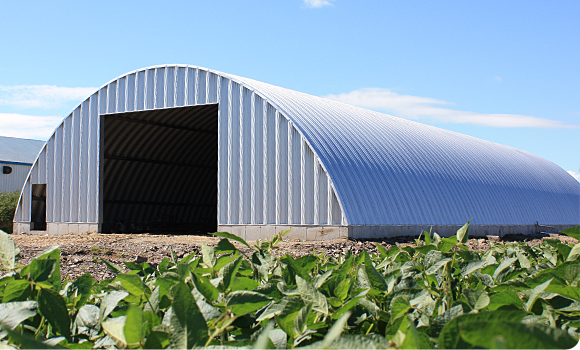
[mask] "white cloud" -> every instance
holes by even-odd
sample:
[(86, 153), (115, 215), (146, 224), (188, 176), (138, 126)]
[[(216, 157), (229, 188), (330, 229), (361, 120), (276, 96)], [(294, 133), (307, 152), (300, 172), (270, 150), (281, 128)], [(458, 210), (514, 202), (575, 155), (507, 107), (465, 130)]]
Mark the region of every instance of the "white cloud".
[(502, 78), (500, 76), (496, 76), (492, 78), (494, 81), (501, 82), (502, 80)]
[(496, 127), (523, 127), (546, 128), (580, 128), (580, 125), (570, 125), (559, 121), (524, 115), (506, 114), (490, 114), (456, 110), (443, 107), (454, 104), (438, 99), (399, 94), (388, 89), (366, 88), (336, 95), (328, 95), (324, 97), (356, 106), (389, 113), (399, 117), (410, 119), (424, 119), (449, 123), (463, 123)]
[(18, 85), (16, 86), (0, 86), (0, 105), (5, 105), (20, 108), (56, 108), (60, 107), (65, 103), (73, 101), (81, 101), (94, 92), (97, 88), (87, 87), (60, 87), (52, 85)]
[(304, 3), (307, 7), (312, 8), (319, 8), (325, 6), (332, 5), (332, 2), (330, 2), (334, 0), (303, 0)]
[(0, 135), (14, 137), (36, 139), (48, 139), (52, 134), (55, 128), (61, 123), (64, 118), (59, 116), (35, 116), (7, 113), (0, 113)]
[(568, 173), (578, 181), (580, 182), (580, 171), (579, 169), (579, 173), (577, 173), (573, 171), (567, 171)]

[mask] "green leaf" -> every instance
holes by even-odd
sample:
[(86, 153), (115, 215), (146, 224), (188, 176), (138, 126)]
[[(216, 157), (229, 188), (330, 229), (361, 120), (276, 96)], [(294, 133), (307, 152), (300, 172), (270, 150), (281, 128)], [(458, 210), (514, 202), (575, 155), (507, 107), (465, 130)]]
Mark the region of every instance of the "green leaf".
[(241, 243), (245, 245), (249, 248), (251, 248), (251, 246), (243, 239), (233, 234), (225, 232), (216, 232), (212, 234), (214, 235), (230, 239), (232, 239)]
[(105, 333), (115, 341), (118, 348), (126, 348), (127, 344), (125, 337), (124, 331), (124, 327), (126, 322), (126, 316), (123, 316), (115, 318), (109, 319), (101, 323), (102, 326)]
[[(22, 334), (19, 332), (10, 330), (5, 330), (9, 334), (10, 343), (17, 345), (20, 349), (59, 349), (63, 347), (57, 346), (52, 346), (43, 342), (36, 340), (33, 336), (26, 334)], [(13, 346), (6, 344), (1, 344), (9, 348), (14, 348)]]
[(100, 305), (100, 315), (99, 319), (102, 321), (115, 309), (120, 301), (129, 295), (129, 293), (122, 291), (111, 291), (105, 296), (103, 298)]
[[(382, 336), (375, 333), (372, 333), (368, 335), (358, 334), (343, 334), (330, 345), (326, 349), (387, 349), (392, 348), (390, 341)], [(321, 342), (316, 342), (311, 345), (312, 348), (317, 349), (321, 348), (321, 346), (317, 345)]]
[(428, 275), (434, 274), (435, 273), (446, 264), (450, 261), (451, 261), (451, 258), (443, 258), (435, 263), (426, 270), (425, 273)]
[(212, 284), (209, 279), (198, 274), (192, 274), (192, 279), (196, 287), (203, 296), (210, 302), (215, 302), (219, 296), (219, 292), (216, 287)]
[(332, 314), (332, 319), (336, 319), (340, 317), (345, 313), (350, 311), (353, 308), (357, 306), (359, 302), (365, 296), (355, 296), (339, 308)]
[(232, 261), (227, 264), (219, 271), (218, 275), (219, 277), (223, 277), (223, 280), (224, 290), (227, 290), (239, 269), (241, 265), (242, 261), (242, 257), (238, 257), (236, 260)]
[(350, 311), (343, 314), (333, 325), (329, 330), (320, 344), (320, 349), (325, 349), (330, 347), (332, 343), (339, 339), (344, 329), (351, 314)]
[(224, 238), (214, 247), (216, 251), (216, 254), (225, 253), (231, 254), (238, 250), (237, 249), (228, 239)]
[(338, 284), (334, 290), (334, 295), (340, 299), (342, 301), (346, 300), (347, 297), (352, 283), (350, 279), (344, 279)]
[(77, 289), (78, 293), (78, 300), (75, 304), (76, 309), (82, 307), (86, 302), (90, 296), (92, 289), (96, 282), (89, 273), (83, 275), (78, 278), (73, 282), (73, 286)]
[(88, 304), (81, 307), (78, 311), (73, 324), (73, 334), (83, 334), (87, 336), (92, 339), (96, 338), (99, 334), (101, 330), (100, 321), (99, 317), (100, 313), (99, 307), (91, 304)]
[(169, 333), (160, 331), (152, 331), (147, 338), (144, 348), (149, 349), (163, 349), (168, 348), (170, 344), (169, 337)]
[(573, 261), (577, 259), (580, 255), (580, 243), (577, 243), (572, 249), (569, 254), (566, 260), (567, 261)]
[(425, 238), (424, 238), (426, 245), (431, 245), (431, 228), (429, 232), (425, 231), (423, 233)]
[(463, 243), (467, 243), (468, 239), (469, 224), (471, 220), (471, 218), (469, 221), (458, 230), (456, 234), (457, 240), (457, 242)]
[(25, 280), (13, 280), (7, 284), (4, 290), (4, 294), (2, 300), (3, 304), (4, 303), (15, 301), (23, 301), (27, 299), (31, 292), (31, 285), (29, 281)]
[[(498, 322), (515, 323), (520, 323), (522, 319), (526, 316), (525, 312), (519, 310), (515, 311), (504, 311), (484, 312), (473, 314), (469, 314), (458, 316), (446, 323), (439, 335), (439, 348), (446, 349), (462, 349), (473, 348), (472, 344), (463, 339), (462, 334), (462, 329), (463, 325), (473, 322), (477, 323), (482, 322), (488, 325)], [(486, 331), (487, 326), (483, 326), (480, 330), (481, 333), (490, 335)]]
[(123, 328), (123, 332), (128, 345), (141, 343), (144, 338), (144, 334), (143, 331), (145, 327), (143, 323), (143, 313), (142, 308), (132, 305), (127, 309), (126, 320)]
[(328, 305), (326, 297), (320, 292), (316, 289), (314, 285), (301, 277), (297, 275), (296, 277), (297, 289), (305, 303), (313, 303), (312, 309), (321, 313), (328, 316)]
[(34, 259), (37, 260), (41, 260), (46, 259), (55, 261), (53, 270), (50, 276), (47, 280), (53, 286), (55, 290), (60, 290), (61, 288), (60, 260), (60, 250), (58, 249), (58, 245), (52, 246), (43, 251), (39, 256)]
[(190, 265), (186, 263), (181, 263), (181, 262), (177, 264), (177, 273), (179, 276), (181, 281), (184, 282), (187, 277), (189, 276), (190, 272)]
[(411, 308), (409, 302), (406, 297), (402, 296), (401, 296), (394, 298), (391, 304), (391, 309), (392, 319), (396, 319), (402, 316), (405, 316)]
[(296, 296), (291, 297), (285, 297), (276, 303), (271, 305), (263, 312), (260, 315), (257, 319), (257, 323), (267, 319), (270, 319), (275, 316), (279, 315), (283, 313), (288, 314), (296, 313), (305, 305), (301, 298)]
[[(473, 345), (490, 348), (516, 348), (539, 349), (562, 349), (571, 348), (577, 345), (577, 341), (561, 329), (551, 329), (545, 326), (537, 324), (533, 325), (503, 322), (498, 322), (491, 325), (485, 322), (474, 323), (462, 325), (462, 336), (465, 340)], [(485, 329), (484, 333), (481, 329)]]
[(525, 306), (525, 310), (529, 312), (530, 312), (532, 308), (534, 303), (540, 294), (544, 292), (549, 285), (552, 280), (552, 279), (549, 280), (533, 288), (527, 302), (526, 302)]
[(364, 257), (364, 261), (363, 266), (366, 278), (371, 287), (380, 292), (385, 292), (388, 288), (383, 276), (375, 269), (368, 253), (365, 249), (363, 252)]
[(178, 257), (177, 255), (174, 251), (172, 247), (173, 246), (169, 246), (170, 253), (171, 257), (173, 263), (177, 265), (179, 260), (178, 261)]
[[(213, 267), (213, 271), (218, 271), (224, 267), (224, 266), (232, 261), (233, 261), (239, 257), (239, 254), (233, 255), (224, 254), (218, 258), (217, 259), (216, 265)], [(216, 254), (218, 254), (217, 250), (216, 249)]]
[(13, 329), (26, 319), (36, 316), (38, 307), (37, 301), (22, 301), (18, 302), (0, 303), (0, 324), (6, 325), (8, 328)]
[(297, 336), (301, 335), (305, 332), (307, 328), (306, 325), (308, 317), (309, 314), (312, 308), (312, 304), (308, 304), (302, 308), (297, 314), (293, 321), (294, 325), (294, 331)]
[(178, 282), (172, 289), (173, 299), (172, 312), (170, 320), (170, 343), (172, 348), (185, 349), (189, 349), (195, 346), (204, 346), (209, 338), (207, 325), (188, 287), (182, 282)]
[(487, 348), (525, 348), (529, 349), (570, 348), (576, 345), (576, 341), (561, 329), (554, 329), (536, 324), (524, 324), (520, 322), (526, 313), (518, 311), (506, 312), (497, 311), (493, 312), (485, 312), (460, 316), (449, 322), (442, 331), (439, 337), (439, 347), (444, 348), (470, 348), (474, 347)]
[(523, 308), (523, 303), (516, 292), (508, 290), (509, 291), (504, 291), (494, 294), (490, 296), (490, 302), (487, 308), (491, 311), (493, 311), (504, 305), (513, 305), (521, 309)]
[(453, 247), (457, 245), (457, 236), (454, 236), (446, 238), (442, 238), (438, 246), (438, 248), (441, 252), (446, 253), (450, 251)]
[(291, 270), (295, 275), (299, 276), (305, 280), (310, 281), (312, 280), (311, 276), (309, 275), (308, 271), (303, 264), (305, 261), (300, 262), (295, 260), (291, 255), (287, 254), (281, 258), (281, 261), (286, 264), (287, 264), (288, 270)]
[(266, 326), (261, 329), (260, 333), (253, 346), (253, 349), (266, 349), (274, 347), (269, 337), (269, 335), (270, 331), (274, 329), (274, 323), (271, 319)]
[(560, 233), (564, 234), (570, 237), (572, 237), (578, 240), (580, 240), (580, 226), (576, 226), (571, 228), (565, 229), (560, 231)]
[(388, 253), (386, 249), (380, 243), (376, 242), (375, 244), (377, 248), (379, 255), (381, 259), (382, 260), (383, 260), (388, 257)]
[(441, 315), (439, 315), (435, 317), (431, 320), (431, 324), (434, 329), (442, 327), (450, 321), (459, 316), (463, 314), (463, 308), (461, 304), (454, 306), (447, 310)]
[(475, 261), (470, 261), (468, 264), (463, 267), (462, 268), (461, 272), (462, 276), (466, 276), (471, 274), (475, 271), (484, 267), (488, 264), (486, 260), (473, 260)]
[(49, 322), (54, 329), (56, 334), (64, 336), (69, 339), (71, 335), (70, 330), (71, 322), (66, 305), (65, 300), (61, 297), (59, 293), (51, 289), (41, 289), (38, 295), (38, 308), (40, 312)]
[(310, 254), (311, 255), (306, 255), (295, 259), (296, 264), (297, 264), (308, 274), (310, 274), (315, 266), (318, 264), (319, 260), (317, 256)]
[(519, 252), (517, 252), (516, 255), (521, 267), (526, 269), (531, 267), (531, 265), (529, 259), (523, 254)]
[(206, 245), (206, 244), (202, 242), (202, 258), (204, 263), (208, 266), (213, 269), (217, 262), (217, 259), (215, 253), (215, 249)]
[(294, 328), (294, 320), (299, 312), (300, 312), (305, 305), (303, 301), (299, 298), (289, 298), (283, 303), (278, 304), (283, 309), (280, 311), (276, 310), (276, 321), (281, 328), (287, 333), (288, 337), (292, 339), (296, 337), (297, 335)]
[(518, 260), (518, 258), (517, 257), (509, 258), (506, 256), (502, 260), (500, 264), (495, 270), (492, 276), (494, 280), (496, 280), (500, 273), (512, 265), (514, 262)]
[(123, 269), (118, 265), (105, 259), (101, 258), (101, 260), (107, 267), (111, 271), (116, 274), (120, 274), (123, 273)]
[(120, 274), (116, 277), (121, 283), (127, 292), (137, 297), (141, 297), (144, 294), (147, 287), (144, 285), (139, 275), (131, 274)]
[(5, 268), (9, 270), (14, 270), (16, 267), (16, 259), (20, 252), (20, 250), (15, 244), (11, 237), (6, 233), (0, 229), (0, 264)]
[(233, 313), (240, 316), (253, 312), (268, 304), (270, 301), (272, 299), (260, 293), (249, 291), (235, 291), (228, 294), (226, 301), (226, 305), (230, 307)]
[(484, 290), (464, 289), (462, 292), (471, 307), (476, 310), (480, 310), (486, 307), (490, 304), (490, 298)]
[(415, 248), (415, 251), (423, 254), (427, 254), (430, 251), (435, 250), (438, 248), (433, 245), (424, 245), (426, 246), (422, 246)]
[(246, 277), (242, 277), (238, 276), (239, 277), (234, 278), (231, 283), (229, 287), (231, 291), (242, 290), (247, 290), (251, 291), (260, 286), (260, 284), (254, 280), (250, 278)]
[(424, 333), (418, 332), (412, 319), (410, 315), (408, 315), (409, 321), (408, 319), (409, 326), (405, 335), (405, 339), (400, 348), (401, 349), (430, 349), (434, 348), (428, 336)]

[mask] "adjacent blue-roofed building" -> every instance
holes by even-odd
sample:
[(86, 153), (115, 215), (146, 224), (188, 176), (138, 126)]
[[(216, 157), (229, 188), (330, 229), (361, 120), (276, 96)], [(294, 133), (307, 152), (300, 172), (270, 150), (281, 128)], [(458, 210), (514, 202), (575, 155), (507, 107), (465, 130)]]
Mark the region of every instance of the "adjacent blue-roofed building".
[(37, 156), (45, 142), (38, 140), (16, 138), (0, 136), (0, 192), (11, 192), (17, 190), (21, 190), (27, 177), (29, 171)]
[(442, 235), (450, 235), (471, 218), (471, 235), (502, 235), (508, 233), (535, 233), (549, 226), (555, 230), (580, 224), (580, 183), (554, 163), (527, 152), (419, 123), (201, 67), (182, 65), (163, 65), (132, 71), (109, 82), (79, 104), (55, 131), (39, 155), (24, 186), (14, 221), (14, 232), (40, 231), (58, 235), (73, 232), (148, 232), (158, 230), (227, 230), (249, 240), (271, 236), (278, 231), (292, 229), (289, 237), (310, 240), (344, 237), (375, 238), (396, 235), (416, 235), (431, 228)]

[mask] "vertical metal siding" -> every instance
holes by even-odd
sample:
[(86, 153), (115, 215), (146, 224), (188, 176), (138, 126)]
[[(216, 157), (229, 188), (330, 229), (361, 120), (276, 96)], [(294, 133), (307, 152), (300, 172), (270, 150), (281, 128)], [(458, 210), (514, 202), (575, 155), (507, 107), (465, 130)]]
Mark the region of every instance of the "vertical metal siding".
[(240, 223), (247, 224), (251, 223), (252, 200), (251, 196), (252, 180), (251, 182), (252, 152), (252, 102), (253, 92), (246, 88), (243, 88), (240, 100), (241, 107), (240, 110), (241, 115), (240, 132), (241, 141), (240, 146), (240, 157), (241, 161), (240, 168), (240, 203), (243, 203), (240, 219)]
[(176, 80), (175, 71), (175, 67), (166, 67), (165, 86), (165, 99), (164, 108), (170, 108), (175, 106), (175, 88)]
[[(17, 190), (21, 190), (23, 186), (31, 169), (31, 165), (26, 165), (2, 163), (0, 160), (0, 169), (3, 166), (9, 166), (12, 168), (12, 172), (9, 174), (4, 174), (0, 173), (0, 192), (5, 192), (3, 193), (12, 192)], [(35, 178), (39, 177), (39, 173), (43, 170), (37, 170), (33, 169), (34, 173), (32, 174)]]
[(253, 94), (252, 123), (252, 177), (252, 187), (251, 191), (252, 197), (252, 215), (251, 224), (260, 224), (264, 223), (264, 182), (263, 178), (264, 170), (264, 127), (263, 123), (264, 113), (264, 100), (255, 94)]
[[(230, 189), (228, 164), (229, 160), (226, 154), (229, 150), (229, 135), (228, 130), (230, 129), (229, 120), (229, 110), (228, 106), (229, 96), (229, 87), (228, 80), (224, 78), (220, 78), (220, 96), (218, 114), (218, 200), (218, 222), (229, 222), (230, 215), (229, 212), (229, 193)], [(193, 95), (196, 95), (195, 91)]]
[(78, 212), (79, 204), (79, 178), (80, 174), (79, 171), (81, 167), (81, 154), (80, 150), (81, 144), (81, 126), (81, 107), (79, 106), (73, 113), (71, 120), (71, 136), (70, 140), (71, 144), (70, 155), (70, 186), (69, 190), (70, 196), (69, 210), (68, 217), (70, 222), (79, 222)]

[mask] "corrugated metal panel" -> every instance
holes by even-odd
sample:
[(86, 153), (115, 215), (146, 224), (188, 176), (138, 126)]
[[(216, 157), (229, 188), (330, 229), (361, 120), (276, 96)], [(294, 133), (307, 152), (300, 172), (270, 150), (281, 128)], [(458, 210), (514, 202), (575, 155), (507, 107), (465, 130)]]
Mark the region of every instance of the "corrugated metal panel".
[[(473, 216), (473, 224), (504, 225), (533, 224), (536, 220), (543, 224), (579, 224), (580, 185), (563, 170), (552, 163), (528, 153), (455, 133), (244, 78), (190, 66), (159, 66), (131, 72), (108, 83), (75, 110), (54, 133), (39, 158), (24, 189), (29, 191), (29, 183), (48, 183), (48, 222), (98, 222), (102, 220), (101, 193), (101, 114), (217, 103), (218, 156), (218, 224), (420, 225), (427, 224), (449, 225), (462, 224)], [(153, 139), (143, 124), (123, 134), (123, 130), (116, 130), (111, 134), (119, 151), (128, 150), (134, 136)], [(17, 213), (18, 222), (30, 221), (29, 204), (24, 196)], [(163, 156), (163, 148), (180, 147), (176, 135), (157, 145), (155, 156)], [(146, 186), (164, 180), (152, 177), (141, 183)], [(173, 153), (186, 158), (184, 148)], [(135, 165), (131, 171), (142, 169)]]
[(501, 225), (542, 223), (549, 224), (566, 223), (570, 224), (579, 223), (580, 185), (562, 169), (548, 161), (526, 152), (433, 127), (247, 79), (235, 77), (241, 81), (254, 87), (292, 119), (308, 140), (330, 174), (343, 206), (349, 225), (459, 224), (474, 216), (472, 223)]
[(30, 166), (35, 160), (45, 142), (44, 141), (18, 138), (0, 136), (0, 161), (5, 162), (24, 163)]
[[(18, 190), (21, 190), (26, 180), (31, 167), (30, 165), (14, 164), (0, 161), (0, 192), (6, 193), (11, 192)], [(9, 174), (3, 174), (2, 171), (3, 166), (8, 166), (12, 168), (12, 172)]]

